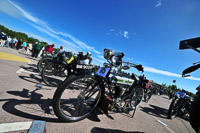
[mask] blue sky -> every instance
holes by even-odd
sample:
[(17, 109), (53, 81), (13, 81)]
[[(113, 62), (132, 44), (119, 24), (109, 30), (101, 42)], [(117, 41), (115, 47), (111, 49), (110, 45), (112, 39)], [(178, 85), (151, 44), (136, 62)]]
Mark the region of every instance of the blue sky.
[[(174, 79), (178, 80), (176, 84), (179, 88), (184, 88), (189, 91), (196, 92), (195, 88), (199, 85), (200, 78), (199, 71), (193, 72), (192, 77), (185, 79), (181, 78), (181, 74), (183, 70), (194, 62), (199, 61), (199, 54), (192, 50), (179, 50), (179, 41), (200, 36), (200, 14), (199, 10), (200, 4), (200, 0), (66, 0), (59, 0), (55, 1), (51, 0), (0, 0), (0, 24), (1, 24), (13, 30), (23, 32), (34, 38), (52, 43), (56, 43), (58, 48), (62, 44), (66, 51), (85, 51), (83, 52), (91, 51), (93, 55), (93, 64), (101, 64), (105, 61), (103, 58), (103, 48), (109, 48), (118, 51), (122, 51), (126, 54), (124, 60), (127, 61), (144, 65), (145, 69), (144, 73), (148, 79), (156, 81), (154, 82), (171, 84)], [(136, 74), (140, 74), (136, 70), (132, 69)]]

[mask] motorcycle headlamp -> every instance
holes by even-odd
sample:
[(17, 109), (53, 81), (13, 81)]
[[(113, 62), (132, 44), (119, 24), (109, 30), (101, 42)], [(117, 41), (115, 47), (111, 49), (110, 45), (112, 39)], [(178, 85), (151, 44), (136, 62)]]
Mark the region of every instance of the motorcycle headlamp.
[(111, 60), (112, 58), (115, 54), (114, 50), (106, 49), (104, 49), (104, 58), (108, 60)]

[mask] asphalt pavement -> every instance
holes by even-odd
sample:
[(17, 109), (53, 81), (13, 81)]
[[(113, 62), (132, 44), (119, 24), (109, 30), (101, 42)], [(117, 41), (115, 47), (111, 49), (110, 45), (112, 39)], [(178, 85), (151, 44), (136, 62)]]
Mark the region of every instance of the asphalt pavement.
[[(17, 123), (22, 122), (22, 125), (26, 125), (35, 120), (41, 120), (47, 122), (45, 127), (47, 133), (111, 133), (124, 133), (128, 132), (135, 133), (133, 132), (158, 133), (195, 133), (191, 126), (187, 118), (180, 118), (178, 117), (172, 120), (167, 118), (167, 113), (171, 100), (169, 100), (167, 96), (159, 96), (155, 95), (150, 99), (148, 103), (142, 102), (140, 106), (136, 110), (136, 112), (133, 118), (131, 118), (123, 114), (115, 113), (109, 114), (115, 119), (113, 120), (108, 118), (102, 114), (94, 114), (90, 117), (81, 121), (72, 123), (66, 123), (59, 121), (57, 117), (54, 114), (51, 103), (52, 103), (52, 98), (56, 88), (47, 86), (42, 80), (39, 72), (36, 66), (38, 59), (33, 58), (29, 55), (23, 54), (18, 53), (19, 51), (10, 48), (6, 48), (0, 47), (0, 128), (1, 124), (5, 124), (9, 125), (13, 127), (12, 123)], [(27, 129), (17, 131), (12, 132), (27, 132)]]

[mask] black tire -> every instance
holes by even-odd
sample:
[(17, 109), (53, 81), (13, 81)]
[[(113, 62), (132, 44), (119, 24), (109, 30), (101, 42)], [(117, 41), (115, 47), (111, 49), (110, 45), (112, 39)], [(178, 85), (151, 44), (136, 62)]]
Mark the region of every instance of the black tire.
[[(58, 87), (54, 95), (53, 100), (53, 109), (57, 117), (61, 120), (67, 122), (75, 122), (87, 118), (96, 107), (99, 102), (102, 92), (95, 77), (90, 75), (78, 75), (80, 76), (71, 75), (62, 83), (60, 87)], [(90, 96), (92, 97), (89, 96), (90, 94), (88, 93), (95, 93)], [(63, 98), (66, 97), (68, 98)]]
[(41, 75), (44, 82), (48, 85), (54, 87), (56, 87), (64, 81), (64, 79), (68, 76), (68, 72), (66, 68), (65, 70), (65, 65), (59, 64), (53, 62), (49, 62), (44, 68), (42, 71)]
[(144, 100), (147, 104), (150, 98), (150, 95), (149, 94), (145, 94), (144, 96)]
[(131, 107), (134, 108), (138, 107), (142, 101), (142, 100), (144, 96), (144, 89), (141, 87), (140, 86), (136, 87), (132, 86), (134, 87), (129, 89), (134, 89), (131, 91), (134, 91), (131, 98)]
[(173, 99), (170, 105), (168, 112), (168, 118), (171, 119), (175, 118), (178, 114), (179, 112), (178, 100), (180, 99), (176, 98), (174, 99)]
[(37, 64), (37, 69), (38, 67), (39, 72), (42, 72), (43, 68), (47, 65), (47, 63), (52, 61), (52, 57), (45, 57), (41, 59), (40, 59)]

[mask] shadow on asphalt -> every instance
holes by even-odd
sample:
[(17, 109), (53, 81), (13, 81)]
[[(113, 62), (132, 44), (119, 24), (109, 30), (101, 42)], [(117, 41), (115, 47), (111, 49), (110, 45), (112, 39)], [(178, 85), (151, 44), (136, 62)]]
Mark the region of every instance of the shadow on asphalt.
[(25, 70), (32, 72), (39, 73), (39, 69), (38, 71), (37, 66), (36, 64), (28, 64), (28, 67), (22, 66), (19, 67), (22, 68)]
[[(23, 80), (37, 84), (39, 83), (41, 84), (41, 82), (43, 82), (42, 78), (38, 78), (38, 77), (32, 74), (29, 75), (29, 76), (21, 76), (20, 74), (19, 78), (23, 79)], [(42, 84), (42, 85), (45, 85), (45, 84)], [(33, 79), (35, 79), (33, 80)], [(36, 80), (34, 81), (34, 80)]]
[[(52, 99), (42, 99), (43, 95), (36, 92), (37, 91), (42, 89), (44, 88), (36, 88), (35, 90), (31, 91), (28, 90), (24, 88), (22, 91), (7, 91), (7, 93), (12, 95), (21, 97), (22, 98), (27, 98), (22, 100), (16, 99), (0, 99), (0, 102), (5, 102), (2, 107), (4, 111), (8, 112), (8, 113), (21, 117), (36, 120), (44, 120), (48, 122), (61, 122), (56, 116), (53, 111), (52, 104)], [(100, 122), (100, 120), (98, 117), (98, 115), (104, 115), (99, 110), (95, 110), (90, 117), (86, 118), (88, 119), (95, 122)], [(51, 89), (47, 89), (45, 90), (49, 90)]]
[(168, 110), (154, 105), (148, 105), (151, 107), (144, 107), (140, 106), (141, 110), (142, 111), (150, 115), (151, 115), (162, 118), (168, 119), (167, 116), (167, 114)]
[(170, 99), (167, 97), (161, 97), (168, 100)]
[(125, 131), (113, 129), (108, 129), (96, 127), (95, 127), (91, 129), (91, 133), (143, 133), (145, 132), (135, 131)]
[(21, 100), (15, 99), (0, 99), (0, 102), (6, 101), (5, 102), (2, 107), (3, 109), (4, 110), (9, 113), (20, 117), (36, 120), (44, 120), (50, 122), (59, 122), (58, 118), (54, 115), (52, 107), (52, 99), (42, 99), (43, 95), (38, 93), (36, 93), (36, 91), (42, 89), (40, 88), (36, 88), (35, 90), (30, 92), (29, 90), (25, 89), (24, 89), (21, 91), (7, 91), (7, 93), (12, 95), (19, 96), (26, 99)]
[(26, 58), (37, 61), (39, 60), (39, 58), (35, 58), (31, 56), (26, 56)]

